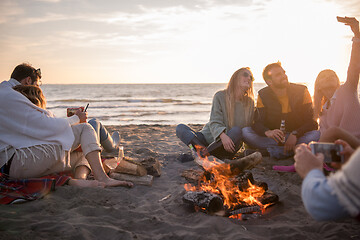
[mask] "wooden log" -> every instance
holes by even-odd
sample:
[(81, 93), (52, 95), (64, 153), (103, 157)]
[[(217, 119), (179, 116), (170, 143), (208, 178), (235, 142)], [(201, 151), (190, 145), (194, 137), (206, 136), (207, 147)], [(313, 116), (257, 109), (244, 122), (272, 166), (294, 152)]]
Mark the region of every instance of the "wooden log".
[(229, 212), (229, 215), (233, 215), (240, 214), (248, 213), (261, 212), (261, 210), (260, 206), (256, 205), (252, 206), (246, 206)]
[(263, 205), (270, 204), (274, 204), (279, 201), (279, 199), (278, 195), (277, 195), (271, 191), (267, 191), (260, 197), (256, 199), (261, 202)]
[(233, 160), (230, 160), (229, 165), (230, 163), (230, 167), (232, 174), (236, 175), (244, 171), (244, 170), (248, 170), (253, 168), (262, 161), (262, 156), (260, 152), (255, 152), (245, 157)]
[(202, 176), (204, 172), (200, 170), (188, 169), (189, 170), (184, 170), (181, 174), (181, 176), (185, 178), (188, 181), (194, 184), (197, 184)]
[(129, 174), (139, 176), (143, 176), (147, 175), (147, 173), (146, 169), (142, 166), (123, 159), (113, 171), (110, 172), (112, 172)]
[(138, 176), (131, 175), (119, 173), (114, 172), (109, 174), (110, 177), (118, 180), (125, 181), (129, 181), (139, 185), (151, 186), (153, 181), (153, 177), (152, 175)]
[(192, 205), (199, 208), (200, 210), (211, 214), (217, 212), (222, 211), (223, 209), (223, 201), (221, 197), (215, 194), (202, 191), (199, 192), (189, 191), (185, 193), (183, 197), (183, 201), (188, 204)]
[(108, 173), (114, 170), (118, 166), (119, 162), (118, 158), (107, 158), (109, 159), (105, 159), (102, 163), (103, 163), (103, 167), (106, 173)]
[(141, 165), (146, 169), (147, 173), (148, 174), (157, 177), (161, 176), (161, 166), (160, 162), (156, 159), (152, 157), (145, 159), (140, 162)]

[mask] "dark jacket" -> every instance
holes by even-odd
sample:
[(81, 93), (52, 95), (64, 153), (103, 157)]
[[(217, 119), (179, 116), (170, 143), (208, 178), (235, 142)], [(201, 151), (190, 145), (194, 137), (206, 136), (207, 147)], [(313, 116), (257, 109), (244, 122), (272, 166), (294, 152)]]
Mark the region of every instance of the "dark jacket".
[(287, 91), (291, 112), (284, 114), (282, 112), (282, 107), (277, 97), (270, 87), (266, 87), (258, 91), (258, 94), (261, 98), (264, 107), (256, 109), (254, 123), (252, 127), (255, 132), (260, 135), (265, 136), (265, 131), (269, 130), (278, 129), (280, 128), (281, 120), (285, 119), (286, 132), (291, 132), (295, 130), (298, 132), (298, 138), (308, 131), (317, 130), (318, 126), (317, 122), (313, 118), (313, 108), (311, 102), (304, 104), (304, 96), (306, 91), (308, 91), (306, 86), (290, 83)]

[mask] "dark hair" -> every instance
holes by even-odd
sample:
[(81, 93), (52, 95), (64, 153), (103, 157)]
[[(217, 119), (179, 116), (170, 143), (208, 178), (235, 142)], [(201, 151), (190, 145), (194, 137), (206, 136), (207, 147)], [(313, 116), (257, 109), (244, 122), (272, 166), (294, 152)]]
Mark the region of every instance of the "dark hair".
[(265, 80), (266, 83), (269, 80), (271, 80), (271, 75), (269, 73), (272, 69), (278, 67), (282, 67), (281, 64), (281, 62), (275, 62), (277, 63), (272, 63), (267, 65), (264, 69), (262, 75), (263, 75), (263, 79)]
[(27, 63), (23, 63), (17, 66), (16, 66), (11, 75), (11, 78), (15, 79), (19, 82), (25, 78), (30, 77), (32, 81), (32, 84), (37, 81), (38, 78), (41, 79), (41, 75), (40, 70), (37, 70), (29, 64)]
[(46, 107), (46, 100), (40, 87), (32, 85), (25, 85), (27, 86), (22, 85), (18, 85), (14, 87), (13, 88), (13, 89), (19, 92), (29, 99), (32, 103), (41, 108), (45, 109)]

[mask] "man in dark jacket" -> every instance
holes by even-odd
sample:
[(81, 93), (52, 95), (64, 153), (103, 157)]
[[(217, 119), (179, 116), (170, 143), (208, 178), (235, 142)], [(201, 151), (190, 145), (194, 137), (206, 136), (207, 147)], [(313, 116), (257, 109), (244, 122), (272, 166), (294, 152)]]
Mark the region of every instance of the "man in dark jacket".
[[(289, 83), (288, 78), (280, 62), (267, 65), (263, 72), (263, 78), (268, 86), (258, 91), (257, 107), (253, 126), (243, 129), (243, 136), (246, 143), (251, 147), (268, 151), (272, 157), (279, 158), (285, 158), (291, 156), (296, 145), (302, 143), (308, 143), (311, 141), (318, 141), (320, 134), (317, 130), (318, 126), (317, 122), (313, 118), (312, 100), (308, 90), (304, 85)], [(281, 124), (285, 125), (284, 129), (280, 129)]]

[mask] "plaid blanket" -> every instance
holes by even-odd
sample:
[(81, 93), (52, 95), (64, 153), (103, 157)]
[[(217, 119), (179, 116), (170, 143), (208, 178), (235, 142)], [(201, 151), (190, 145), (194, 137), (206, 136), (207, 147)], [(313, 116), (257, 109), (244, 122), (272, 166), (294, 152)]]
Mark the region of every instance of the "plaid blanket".
[(61, 186), (66, 184), (71, 178), (70, 176), (66, 175), (50, 175), (39, 178), (19, 179), (8, 179), (5, 175), (0, 173), (0, 204), (4, 204), (17, 203), (26, 201), (35, 200), (43, 197), (51, 191), (54, 191), (56, 186)]

